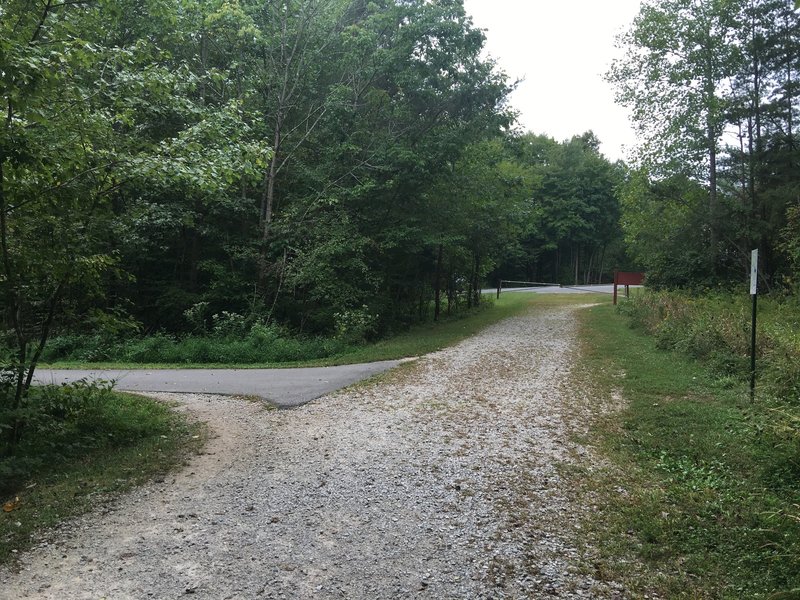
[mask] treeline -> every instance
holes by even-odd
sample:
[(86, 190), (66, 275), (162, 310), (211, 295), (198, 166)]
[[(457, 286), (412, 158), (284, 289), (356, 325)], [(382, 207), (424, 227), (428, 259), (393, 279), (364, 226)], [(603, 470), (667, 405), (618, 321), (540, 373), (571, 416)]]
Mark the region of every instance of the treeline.
[(110, 337), (158, 331), (196, 333), (240, 323), (284, 326), (297, 333), (371, 337), (480, 302), (480, 287), (501, 277), (589, 282), (607, 277), (619, 235), (614, 187), (622, 178), (622, 167), (605, 161), (591, 132), (564, 143), (513, 132), (513, 114), (504, 104), (512, 86), (492, 62), (481, 56), (484, 38), (465, 13), (461, 1), (265, 0), (125, 0), (64, 3), (5, 0), (0, 11), (0, 65), (4, 118), (0, 131), (0, 291), (9, 365), (35, 364), (49, 329), (94, 332)]
[(629, 107), (641, 141), (638, 167), (622, 190), (623, 226), (629, 251), (645, 268), (651, 285), (693, 287), (745, 280), (752, 248), (760, 248), (762, 289), (797, 287), (800, 268), (800, 151), (797, 126), (800, 91), (800, 18), (791, 0), (733, 0), (724, 2), (684, 0), (645, 0), (631, 28), (618, 39), (626, 55), (615, 63), (607, 77), (616, 87), (619, 101)]
[[(231, 1), (102, 0), (88, 3), (3, 2), (2, 13), (3, 121), (0, 148), (3, 319), (14, 347), (37, 346), (42, 330), (61, 312), (71, 316), (73, 325), (113, 332), (204, 327), (221, 311), (287, 323), (301, 331), (330, 331), (349, 322), (364, 322), (373, 329), (414, 315), (432, 285), (431, 272), (446, 260), (439, 250), (446, 243), (449, 270), (472, 291), (489, 263), (482, 245), (494, 243), (469, 232), (470, 203), (457, 201), (445, 185), (468, 147), (499, 135), (511, 122), (503, 104), (509, 87), (491, 62), (479, 58), (484, 36), (472, 26), (459, 2), (370, 2), (337, 0)], [(22, 349), (18, 363), (29, 362), (31, 350)]]
[(564, 142), (557, 142), (545, 136), (524, 135), (510, 140), (507, 145), (510, 163), (515, 166), (521, 187), (519, 209), (522, 215), (512, 243), (501, 256), (496, 269), (489, 279), (521, 279), (531, 282), (570, 284), (591, 284), (611, 281), (615, 269), (633, 267), (626, 255), (620, 225), (619, 187), (626, 179), (627, 167), (621, 162), (612, 163), (599, 152), (600, 142), (591, 131)]

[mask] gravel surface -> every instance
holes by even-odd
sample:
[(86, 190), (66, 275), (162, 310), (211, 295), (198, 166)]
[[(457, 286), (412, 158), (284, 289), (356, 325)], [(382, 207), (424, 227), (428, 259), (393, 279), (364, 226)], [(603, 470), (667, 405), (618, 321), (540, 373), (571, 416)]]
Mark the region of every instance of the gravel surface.
[(570, 366), (574, 356), (574, 306), (509, 319), (458, 345), (402, 366), (375, 381), (347, 389), (292, 410), (267, 410), (261, 403), (220, 396), (156, 394), (208, 422), (216, 435), (184, 471), (133, 492), (116, 502), (108, 513), (90, 515), (64, 526), (51, 541), (22, 556), (12, 570), (0, 568), (0, 598), (110, 599), (229, 598), (623, 598), (620, 586), (594, 580), (588, 568), (592, 553), (579, 542), (581, 508), (561, 475), (565, 464), (591, 468), (593, 453), (571, 441), (586, 430), (591, 401), (570, 382)]

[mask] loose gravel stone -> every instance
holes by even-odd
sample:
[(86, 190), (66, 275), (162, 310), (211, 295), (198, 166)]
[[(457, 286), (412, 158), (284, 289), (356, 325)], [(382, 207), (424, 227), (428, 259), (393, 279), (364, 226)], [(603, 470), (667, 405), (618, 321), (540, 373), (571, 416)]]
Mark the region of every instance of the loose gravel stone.
[(15, 566), (0, 569), (0, 597), (56, 599), (139, 598), (436, 598), (623, 598), (620, 586), (595, 580), (584, 568), (592, 552), (576, 541), (582, 510), (560, 474), (563, 464), (591, 465), (593, 453), (571, 441), (587, 427), (590, 404), (569, 379), (575, 338), (573, 306), (509, 319), (460, 344), (406, 365), (376, 381), (347, 389), (293, 410), (270, 411), (256, 402), (218, 396), (154, 394), (209, 423), (216, 435), (184, 471), (130, 493), (103, 514), (91, 514), (61, 527), (50, 544), (21, 555)]

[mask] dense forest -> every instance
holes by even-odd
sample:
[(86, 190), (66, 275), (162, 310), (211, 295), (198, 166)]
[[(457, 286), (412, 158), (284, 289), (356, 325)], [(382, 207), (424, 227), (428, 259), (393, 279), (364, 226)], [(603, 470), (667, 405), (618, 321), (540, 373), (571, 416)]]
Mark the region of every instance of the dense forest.
[(472, 25), (460, 2), (260, 1), (196, 1), (139, 0), (127, 2), (5, 2), (2, 11), (4, 121), (0, 151), (3, 316), (15, 347), (33, 346), (50, 324), (111, 335), (158, 331), (185, 332), (211, 327), (215, 315), (284, 325), (299, 333), (328, 333), (350, 328), (374, 336), (406, 324), (479, 302), (479, 290), (493, 271), (530, 278), (600, 280), (612, 269), (610, 248), (619, 239), (614, 189), (624, 178), (624, 168), (605, 161), (591, 132), (565, 142), (516, 132), (506, 98), (512, 87), (491, 61), (481, 57), (484, 35)]
[(615, 268), (645, 269), (650, 285), (692, 287), (726, 284), (742, 280), (751, 248), (760, 247), (766, 286), (796, 290), (800, 242), (797, 110), (800, 33), (797, 14), (787, 0), (647, 0), (619, 43), (626, 53), (606, 75), (633, 117), (641, 142), (629, 164), (606, 160), (592, 131), (561, 141), (519, 131), (507, 99), (514, 85), (483, 51), (484, 39), (458, 0), (98, 0), (74, 2), (5, 0), (0, 5), (0, 81), (4, 116), (0, 130), (0, 291), (6, 365), (35, 365), (50, 333), (94, 334), (105, 338), (278, 327), (292, 335), (370, 339), (480, 303), (480, 289), (502, 278), (569, 283), (606, 282)]

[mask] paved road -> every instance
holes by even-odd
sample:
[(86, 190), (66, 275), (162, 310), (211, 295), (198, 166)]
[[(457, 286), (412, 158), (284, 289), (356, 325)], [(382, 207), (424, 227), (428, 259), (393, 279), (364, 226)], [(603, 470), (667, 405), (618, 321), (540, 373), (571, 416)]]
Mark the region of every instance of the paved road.
[[(503, 287), (502, 293), (511, 292), (527, 292), (543, 294), (563, 294), (586, 293), (592, 293), (613, 294), (613, 285), (609, 284), (603, 284), (599, 285), (567, 286), (541, 286), (519, 287)], [(496, 294), (496, 288), (487, 289), (481, 290), (485, 294)], [(625, 293), (625, 286), (618, 286), (618, 294), (623, 297)], [(629, 286), (632, 288), (643, 287), (641, 286)]]
[(83, 379), (112, 381), (116, 382), (116, 389), (127, 391), (203, 393), (214, 393), (228, 395), (252, 395), (260, 397), (280, 408), (294, 407), (331, 392), (383, 372), (396, 366), (402, 361), (394, 360), (378, 362), (330, 367), (271, 369), (158, 369), (136, 370), (37, 370), (35, 380), (42, 384), (72, 382)]

